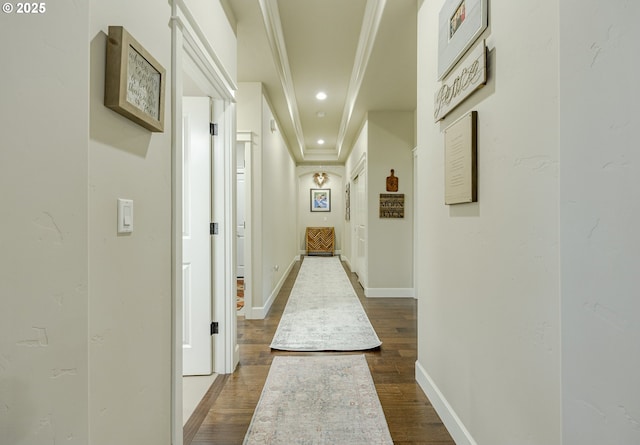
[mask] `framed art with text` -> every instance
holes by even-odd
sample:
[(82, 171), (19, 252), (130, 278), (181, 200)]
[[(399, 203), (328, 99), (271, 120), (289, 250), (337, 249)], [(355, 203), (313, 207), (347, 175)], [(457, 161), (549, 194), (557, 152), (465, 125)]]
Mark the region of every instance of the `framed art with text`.
[(470, 111), (445, 129), (445, 205), (477, 202), (477, 111)]
[(109, 33), (107, 41), (104, 105), (152, 132), (164, 132), (164, 93), (166, 81), (164, 68), (122, 26), (109, 26)]
[(488, 26), (487, 0), (446, 0), (439, 13), (438, 72), (438, 80), (442, 80), (447, 75), (466, 52)]

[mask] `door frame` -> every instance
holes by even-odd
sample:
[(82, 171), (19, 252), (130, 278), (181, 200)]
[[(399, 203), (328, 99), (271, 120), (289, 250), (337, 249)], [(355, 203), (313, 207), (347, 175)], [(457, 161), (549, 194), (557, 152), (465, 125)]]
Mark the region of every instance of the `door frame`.
[[(244, 256), (245, 260), (244, 271), (245, 269), (244, 286), (245, 318), (250, 319), (254, 318), (253, 314), (252, 293), (253, 270), (252, 265), (252, 248), (253, 232), (252, 205), (253, 199), (252, 195), (253, 187), (252, 177), (253, 161), (253, 137), (252, 132), (242, 131), (237, 131), (237, 144), (244, 144), (245, 170), (245, 223), (245, 233)], [(239, 360), (239, 349), (237, 353)]]
[(170, 23), (172, 31), (171, 89), (172, 201), (172, 251), (171, 274), (172, 283), (171, 422), (172, 445), (183, 445), (182, 392), (182, 319), (183, 315), (182, 280), (182, 118), (183, 70), (189, 70), (190, 77), (214, 100), (214, 118), (218, 124), (218, 136), (214, 137), (214, 168), (212, 172), (214, 183), (213, 211), (219, 226), (212, 258), (214, 282), (213, 301), (215, 320), (221, 324), (220, 332), (214, 339), (215, 347), (214, 372), (224, 374), (233, 372), (237, 363), (236, 356), (237, 341), (235, 292), (236, 288), (235, 271), (235, 204), (236, 182), (235, 163), (235, 98), (236, 84), (224, 67), (183, 1), (173, 0), (171, 4), (172, 14)]
[[(368, 175), (366, 170), (367, 164), (367, 154), (363, 153), (356, 165), (351, 174), (351, 181), (354, 185), (356, 179), (362, 180), (361, 186), (364, 190), (364, 202), (360, 201), (355, 188), (351, 190), (352, 194), (351, 205), (352, 237), (351, 241), (352, 245), (352, 251), (353, 261), (352, 259), (353, 270), (358, 276), (358, 280), (365, 289), (367, 285), (367, 271), (368, 263), (367, 259), (368, 243), (368, 207), (367, 202), (368, 198), (367, 187)], [(361, 213), (364, 215), (365, 229), (365, 250), (363, 262), (364, 263), (360, 264), (358, 254), (358, 238), (357, 234), (359, 217)]]

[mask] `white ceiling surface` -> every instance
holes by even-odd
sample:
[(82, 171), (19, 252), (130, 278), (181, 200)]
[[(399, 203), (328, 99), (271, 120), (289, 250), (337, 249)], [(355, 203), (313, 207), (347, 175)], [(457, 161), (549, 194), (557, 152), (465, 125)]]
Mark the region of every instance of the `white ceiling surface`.
[[(262, 82), (278, 120), (278, 128), (283, 134), (298, 164), (344, 163), (368, 111), (394, 110), (413, 111), (416, 107), (416, 34), (417, 0), (228, 0), (237, 24), (238, 52), (238, 82)], [(318, 91), (325, 91), (329, 98), (320, 102), (314, 97)], [(325, 117), (317, 117), (319, 111), (325, 112)], [(326, 140), (324, 145), (318, 145), (318, 139)]]

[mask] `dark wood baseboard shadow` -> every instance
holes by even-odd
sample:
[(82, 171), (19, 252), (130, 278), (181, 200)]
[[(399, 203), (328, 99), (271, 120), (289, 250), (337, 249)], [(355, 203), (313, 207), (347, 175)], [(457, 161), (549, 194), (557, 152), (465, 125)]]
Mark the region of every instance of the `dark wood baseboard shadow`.
[(204, 420), (221, 392), (226, 382), (230, 376), (230, 374), (223, 375), (218, 375), (205, 395), (196, 408), (183, 428), (183, 445), (190, 445)]

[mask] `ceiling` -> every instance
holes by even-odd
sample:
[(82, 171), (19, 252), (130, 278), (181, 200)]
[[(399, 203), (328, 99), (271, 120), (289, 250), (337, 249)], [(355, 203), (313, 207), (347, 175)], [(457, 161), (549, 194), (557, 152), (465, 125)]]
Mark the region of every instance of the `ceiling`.
[[(344, 164), (368, 111), (394, 110), (413, 111), (416, 107), (416, 40), (417, 0), (223, 0), (223, 5), (235, 23), (238, 45), (238, 82), (262, 82), (275, 115), (278, 127), (298, 164)], [(321, 101), (314, 96), (320, 91), (326, 92), (327, 98)]]

